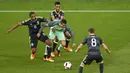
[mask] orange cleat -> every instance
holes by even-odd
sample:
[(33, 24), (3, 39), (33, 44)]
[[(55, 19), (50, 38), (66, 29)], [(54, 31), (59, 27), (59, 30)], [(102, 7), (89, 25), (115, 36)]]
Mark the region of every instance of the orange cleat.
[(64, 49), (70, 52), (74, 51), (69, 47), (68, 48), (64, 47)]
[(32, 61), (35, 57), (35, 54), (31, 54), (30, 58)]
[(51, 58), (47, 58), (46, 60), (50, 62), (54, 62), (55, 61)]
[(44, 61), (47, 61), (47, 58), (43, 58)]
[(55, 53), (53, 51), (51, 54), (52, 57), (55, 57)]

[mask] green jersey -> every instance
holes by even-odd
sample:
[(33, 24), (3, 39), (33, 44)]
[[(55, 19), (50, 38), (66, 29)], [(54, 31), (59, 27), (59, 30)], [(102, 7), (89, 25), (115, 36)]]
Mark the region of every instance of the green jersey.
[(66, 29), (59, 26), (60, 20), (55, 20), (50, 23), (49, 24), (51, 28), (52, 26), (55, 30), (60, 31), (64, 31)]
[(66, 29), (59, 26), (60, 20), (55, 20), (50, 22), (46, 24), (44, 24), (42, 25), (40, 30), (39, 31), (40, 34), (44, 28), (45, 27), (52, 27), (57, 31), (64, 31)]

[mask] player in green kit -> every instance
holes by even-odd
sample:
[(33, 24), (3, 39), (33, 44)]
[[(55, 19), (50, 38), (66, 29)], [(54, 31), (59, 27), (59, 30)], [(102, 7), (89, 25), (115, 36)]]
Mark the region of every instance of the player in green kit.
[[(43, 25), (39, 31), (39, 34), (38, 32), (37, 37), (40, 37), (40, 34), (45, 27), (50, 27), (49, 39), (51, 39), (53, 41), (55, 38), (56, 36), (57, 38), (61, 43), (64, 48), (66, 45), (65, 37), (64, 33), (66, 26), (67, 21), (64, 19), (61, 20), (53, 21), (49, 23), (45, 24), (43, 24)], [(67, 31), (65, 34), (70, 35)]]

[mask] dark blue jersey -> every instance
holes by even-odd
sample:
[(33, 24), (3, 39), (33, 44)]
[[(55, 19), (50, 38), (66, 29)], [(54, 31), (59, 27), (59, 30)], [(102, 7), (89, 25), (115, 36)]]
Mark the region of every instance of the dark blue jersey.
[(48, 22), (48, 20), (42, 17), (36, 17), (36, 20), (33, 21), (30, 19), (23, 21), (19, 24), (23, 25), (27, 25), (29, 29), (29, 35), (33, 34), (37, 34), (41, 27), (40, 23), (41, 25), (41, 22)]
[[(53, 16), (55, 17), (53, 18), (60, 20), (62, 15), (63, 17), (64, 15), (64, 11), (60, 10), (58, 13), (56, 10), (53, 10), (50, 15)], [(51, 17), (51, 21), (54, 21), (52, 19)]]
[(90, 35), (84, 39), (82, 43), (84, 46), (86, 44), (88, 47), (88, 53), (100, 53), (100, 46), (103, 42), (101, 38), (95, 35)]

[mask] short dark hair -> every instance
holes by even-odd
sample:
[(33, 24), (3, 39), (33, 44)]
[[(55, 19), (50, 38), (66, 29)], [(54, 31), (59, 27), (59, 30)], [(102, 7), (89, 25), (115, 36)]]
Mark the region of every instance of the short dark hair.
[(55, 5), (60, 5), (60, 3), (61, 2), (57, 1), (56, 0)]
[(65, 19), (63, 19), (59, 22), (66, 24), (67, 24), (67, 20)]
[(94, 28), (90, 28), (89, 27), (88, 32), (93, 33), (95, 32), (95, 29)]
[(29, 15), (30, 16), (33, 14), (35, 14), (35, 12), (30, 12)]

